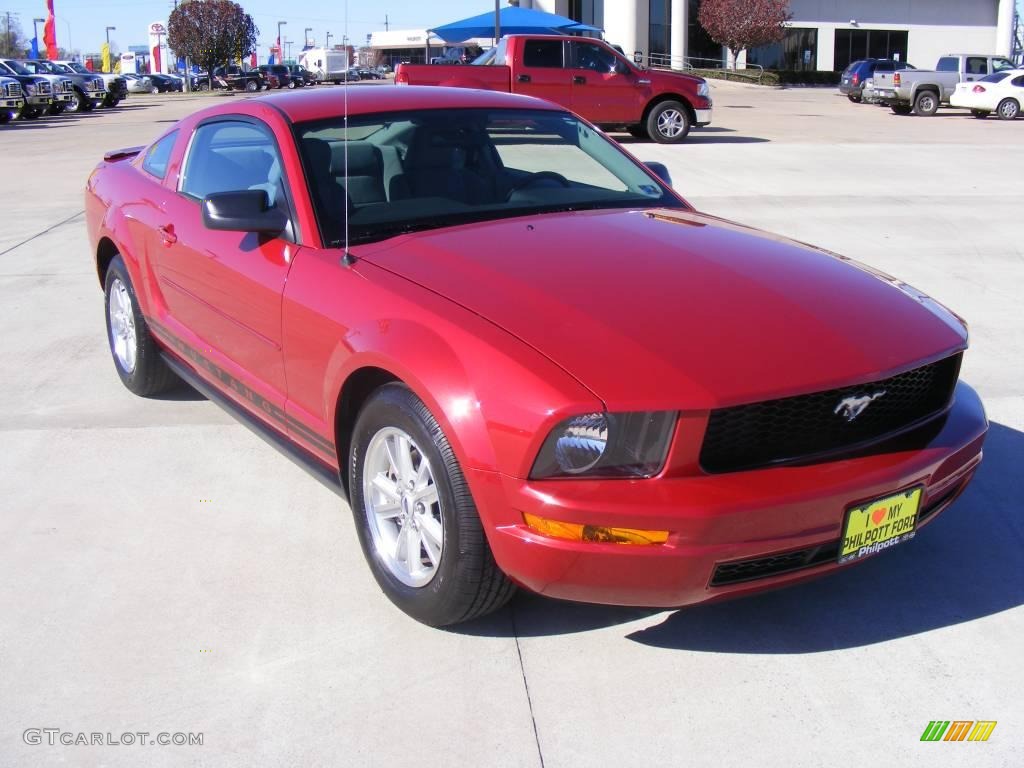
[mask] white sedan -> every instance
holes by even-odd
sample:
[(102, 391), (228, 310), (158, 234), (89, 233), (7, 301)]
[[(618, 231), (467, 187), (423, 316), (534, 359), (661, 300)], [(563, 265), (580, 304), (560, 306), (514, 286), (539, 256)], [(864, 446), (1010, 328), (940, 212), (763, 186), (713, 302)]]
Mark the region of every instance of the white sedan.
[(958, 84), (950, 99), (951, 106), (970, 109), (975, 117), (984, 118), (994, 111), (1001, 119), (1012, 120), (1019, 115), (1024, 104), (1024, 69), (1011, 69), (994, 73), (976, 81)]
[(148, 93), (151, 89), (150, 81), (148, 77), (134, 74), (124, 74), (123, 76), (127, 82), (127, 90), (131, 93)]

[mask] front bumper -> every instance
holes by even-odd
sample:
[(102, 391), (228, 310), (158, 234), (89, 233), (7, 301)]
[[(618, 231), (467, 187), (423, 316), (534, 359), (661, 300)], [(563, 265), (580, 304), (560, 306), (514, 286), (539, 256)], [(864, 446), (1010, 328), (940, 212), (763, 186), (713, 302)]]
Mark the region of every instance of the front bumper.
[(27, 106), (48, 107), (53, 100), (53, 96), (46, 94), (48, 95), (37, 95), (25, 96), (25, 102)]
[(25, 100), (21, 97), (14, 98), (2, 97), (0, 100), (0, 109), (16, 111), (22, 109), (25, 105)]
[[(715, 475), (698, 473), (646, 480), (532, 481), (484, 471), (467, 472), (498, 565), (517, 583), (539, 594), (584, 602), (655, 607), (676, 607), (743, 594), (792, 583), (838, 569), (836, 559), (809, 558), (805, 566), (737, 583), (711, 585), (719, 565), (804, 551), (827, 554), (839, 538), (847, 508), (916, 485), (924, 486), (918, 529), (935, 518), (963, 490), (980, 461), (987, 422), (980, 399), (967, 384), (957, 385), (954, 405), (922, 449), (882, 448), (869, 455), (812, 465), (779, 467)], [(522, 513), (570, 523), (671, 531), (667, 542), (657, 547), (567, 541), (543, 536), (524, 526)]]
[(712, 123), (712, 111), (711, 107), (706, 109), (695, 109), (695, 122), (698, 127), (703, 127)]

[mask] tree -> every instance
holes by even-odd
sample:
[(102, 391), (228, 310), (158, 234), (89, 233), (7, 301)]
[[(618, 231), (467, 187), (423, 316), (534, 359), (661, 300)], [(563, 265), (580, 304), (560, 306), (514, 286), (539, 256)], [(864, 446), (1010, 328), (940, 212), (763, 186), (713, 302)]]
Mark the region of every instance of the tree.
[(248, 56), (256, 49), (258, 30), (251, 17), (240, 5), (230, 0), (192, 0), (181, 4), (171, 12), (168, 22), (167, 45), (176, 53), (204, 66), (212, 82), (214, 68)]
[(29, 47), (29, 42), (24, 39), (19, 22), (16, 17), (9, 13), (2, 13), (0, 17), (0, 57), (11, 58), (24, 58)]
[(781, 41), (785, 35), (785, 24), (791, 18), (788, 0), (702, 0), (698, 15), (698, 20), (712, 40), (728, 48), (732, 55), (734, 68), (739, 54), (746, 49)]

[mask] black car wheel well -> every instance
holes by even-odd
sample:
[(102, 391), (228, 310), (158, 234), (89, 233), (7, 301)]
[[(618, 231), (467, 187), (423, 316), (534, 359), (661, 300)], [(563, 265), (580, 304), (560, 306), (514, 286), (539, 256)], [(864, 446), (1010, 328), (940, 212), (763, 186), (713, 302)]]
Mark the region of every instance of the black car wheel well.
[(106, 274), (110, 264), (114, 257), (118, 255), (119, 251), (115, 244), (108, 238), (104, 237), (100, 241), (97, 248), (96, 264), (99, 281), (101, 287), (105, 286)]
[(348, 477), (347, 464), (353, 428), (364, 403), (377, 389), (386, 384), (401, 381), (398, 377), (385, 369), (374, 367), (364, 367), (353, 372), (346, 380), (339, 395), (335, 417), (335, 442), (343, 487), (348, 491)]

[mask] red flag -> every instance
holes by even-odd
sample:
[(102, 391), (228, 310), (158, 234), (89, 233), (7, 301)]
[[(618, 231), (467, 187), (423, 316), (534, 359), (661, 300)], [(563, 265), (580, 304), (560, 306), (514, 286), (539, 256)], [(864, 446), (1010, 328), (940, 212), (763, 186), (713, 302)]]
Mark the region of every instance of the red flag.
[(251, 56), (250, 64), (253, 69), (257, 68), (258, 64), (258, 60), (256, 52), (254, 51)]
[(56, 40), (55, 25), (55, 21), (54, 0), (47, 0), (47, 16), (45, 21), (43, 38), (47, 53), (47, 58), (53, 60), (58, 58), (58, 49)]

